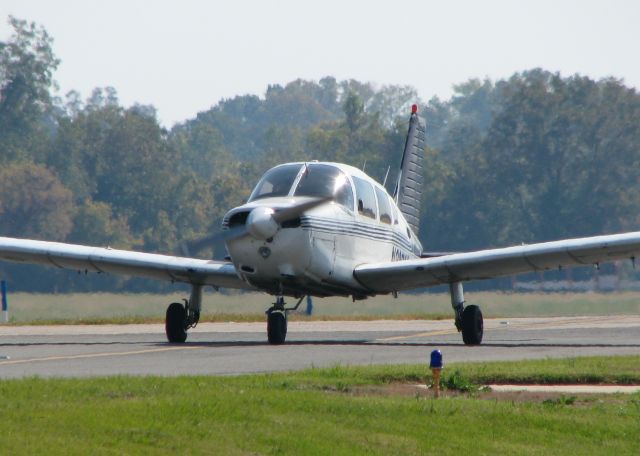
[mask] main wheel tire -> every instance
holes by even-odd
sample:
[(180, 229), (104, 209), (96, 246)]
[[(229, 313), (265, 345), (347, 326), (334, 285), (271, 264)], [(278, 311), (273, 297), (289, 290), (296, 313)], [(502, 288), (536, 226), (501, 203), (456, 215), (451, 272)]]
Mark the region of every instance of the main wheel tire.
[(168, 306), (166, 313), (165, 326), (166, 335), (169, 342), (174, 343), (184, 343), (187, 338), (186, 322), (187, 318), (187, 314), (185, 306), (180, 303), (173, 303)]
[(287, 331), (287, 319), (285, 311), (281, 310), (273, 310), (268, 313), (267, 322), (267, 326), (268, 340), (270, 344), (282, 344), (285, 342)]
[(462, 317), (462, 332), (463, 342), (467, 345), (477, 345), (481, 344), (483, 336), (483, 317), (480, 308), (476, 305), (469, 305), (464, 309)]

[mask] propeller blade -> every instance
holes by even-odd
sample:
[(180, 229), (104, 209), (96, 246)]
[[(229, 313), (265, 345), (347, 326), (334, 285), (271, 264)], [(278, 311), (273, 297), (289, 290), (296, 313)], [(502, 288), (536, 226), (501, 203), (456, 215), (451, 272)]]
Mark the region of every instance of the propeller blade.
[(247, 234), (247, 229), (243, 226), (238, 226), (196, 239), (182, 242), (180, 245), (181, 251), (184, 256), (189, 257), (193, 254), (197, 253), (207, 247), (216, 244), (240, 237), (241, 237)]
[(333, 196), (327, 196), (329, 197), (315, 198), (296, 205), (289, 208), (284, 209), (277, 212), (272, 216), (274, 220), (279, 224), (286, 221), (294, 219), (299, 216), (306, 211), (313, 208), (321, 205), (333, 199)]

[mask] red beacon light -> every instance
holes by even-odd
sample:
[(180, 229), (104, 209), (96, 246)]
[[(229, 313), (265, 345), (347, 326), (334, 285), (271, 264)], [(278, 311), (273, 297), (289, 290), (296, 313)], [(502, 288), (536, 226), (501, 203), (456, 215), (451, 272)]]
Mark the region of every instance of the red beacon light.
[(417, 104), (413, 104), (411, 110), (412, 114), (416, 114), (418, 109), (418, 108)]

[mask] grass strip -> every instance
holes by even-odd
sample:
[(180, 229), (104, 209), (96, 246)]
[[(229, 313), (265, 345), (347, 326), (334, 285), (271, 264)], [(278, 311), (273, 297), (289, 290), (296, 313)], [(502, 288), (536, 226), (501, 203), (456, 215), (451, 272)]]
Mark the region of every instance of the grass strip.
[[(5, 324), (10, 326), (53, 325), (94, 325), (117, 324), (165, 324), (164, 316), (117, 315), (109, 317), (98, 317), (100, 316), (73, 318), (38, 318), (27, 321), (11, 321)], [(314, 315), (310, 316), (300, 313), (290, 313), (289, 317), (290, 321), (364, 321), (387, 320), (453, 320), (452, 314), (420, 314), (419, 313), (386, 315), (381, 314), (367, 315)], [(244, 314), (230, 313), (214, 313), (202, 314), (199, 323), (210, 322), (266, 322), (265, 312)]]
[[(170, 294), (146, 294), (89, 293), (49, 294), (9, 293), (9, 310), (11, 321), (31, 324), (38, 322), (64, 323), (67, 319), (73, 322), (125, 323), (148, 322), (162, 322), (168, 303), (181, 301), (189, 292), (185, 290)], [(469, 292), (467, 296), (469, 303), (480, 305), (485, 317), (511, 318), (533, 316), (563, 316), (636, 315), (640, 313), (640, 292), (604, 293), (525, 293)], [(428, 293), (424, 294), (400, 294), (396, 300), (390, 294), (354, 302), (341, 297), (314, 299), (314, 319), (401, 319), (405, 318), (452, 319), (449, 293)], [(258, 293), (246, 293), (228, 294), (207, 292), (203, 295), (202, 314), (203, 321), (264, 321), (264, 312), (273, 301), (273, 297)], [(295, 302), (288, 299), (290, 306)]]
[[(335, 367), (297, 372), (233, 377), (120, 377), (77, 379), (29, 379), (0, 381), (0, 418), (3, 424), (2, 451), (6, 454), (229, 454), (328, 454), (337, 455), (372, 454), (518, 454), (640, 454), (640, 395), (616, 396), (611, 400), (597, 400), (574, 405), (575, 401), (561, 401), (556, 403), (479, 400), (473, 396), (446, 397), (435, 400), (430, 398), (360, 393), (357, 386), (424, 381), (426, 366), (397, 366)], [(489, 377), (506, 382), (516, 378), (535, 378), (540, 372), (549, 375), (562, 371), (568, 380), (571, 366), (578, 372), (573, 379), (583, 378), (582, 371), (593, 369), (593, 376), (604, 378), (619, 369), (638, 380), (640, 356), (621, 357), (562, 360), (529, 361), (514, 363), (467, 363), (448, 366), (445, 370), (457, 371), (475, 381)]]
[[(442, 373), (444, 383), (453, 375), (459, 375), (466, 381), (480, 385), (492, 383), (503, 384), (640, 384), (640, 355), (627, 355), (629, 356), (589, 357), (531, 360), (516, 362), (485, 362), (454, 363), (445, 366)], [(432, 375), (425, 365), (414, 364), (359, 366), (337, 366), (327, 369), (314, 369), (298, 372), (298, 378), (303, 378), (308, 373), (314, 379), (326, 377), (333, 381), (350, 382), (349, 385), (364, 384), (413, 383), (424, 381), (426, 377)]]

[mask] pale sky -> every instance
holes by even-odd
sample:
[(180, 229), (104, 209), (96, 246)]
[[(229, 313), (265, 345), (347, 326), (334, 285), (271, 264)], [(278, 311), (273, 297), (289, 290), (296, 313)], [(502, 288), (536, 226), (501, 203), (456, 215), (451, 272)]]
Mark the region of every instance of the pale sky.
[(414, 86), (425, 101), (435, 95), (446, 99), (452, 94), (452, 86), (473, 77), (500, 79), (522, 70), (540, 67), (566, 76), (577, 73), (597, 79), (610, 76), (624, 80), (627, 85), (640, 89), (640, 2), (632, 0), (536, 0), (370, 1), (328, 0), (236, 1), (156, 0), (0, 0), (0, 40), (6, 40), (10, 33), (7, 18), (9, 14), (42, 24), (54, 39), (54, 51), (62, 61), (55, 75), (62, 95), (73, 88), (86, 98), (95, 87), (114, 86), (125, 107), (137, 102), (156, 106), (160, 121), (168, 127), (208, 109), (221, 99), (246, 94), (263, 95), (268, 84), (284, 84), (298, 78), (317, 80), (329, 74), (340, 80), (350, 78), (382, 84), (406, 84)]

